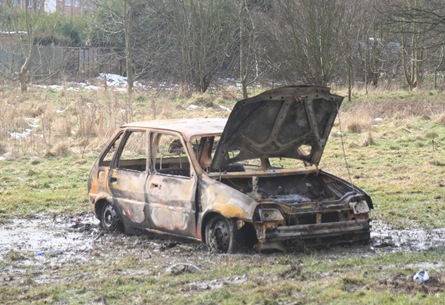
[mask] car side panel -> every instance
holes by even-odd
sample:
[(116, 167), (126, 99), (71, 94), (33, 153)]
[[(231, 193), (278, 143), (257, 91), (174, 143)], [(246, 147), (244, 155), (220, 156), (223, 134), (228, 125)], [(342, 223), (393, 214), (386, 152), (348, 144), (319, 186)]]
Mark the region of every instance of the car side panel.
[[(206, 216), (212, 213), (217, 213), (228, 219), (232, 218), (250, 222), (252, 222), (253, 215), (258, 204), (258, 202), (246, 195), (216, 180), (212, 179), (205, 175), (201, 175), (200, 178), (198, 188), (198, 200), (199, 204), (198, 215), (198, 226), (201, 230), (197, 233), (201, 234), (206, 222)], [(198, 237), (202, 239), (203, 235)]]

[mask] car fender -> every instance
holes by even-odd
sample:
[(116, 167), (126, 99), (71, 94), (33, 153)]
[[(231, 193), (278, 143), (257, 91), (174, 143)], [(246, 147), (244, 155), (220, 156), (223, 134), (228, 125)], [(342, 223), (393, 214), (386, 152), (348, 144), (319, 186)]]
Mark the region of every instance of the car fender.
[(91, 194), (91, 192), (89, 196), (90, 198), (90, 205), (93, 211), (96, 215), (98, 217), (100, 216), (98, 215), (97, 214), (97, 203), (103, 200), (111, 203), (113, 202), (113, 198), (112, 197), (109, 193), (105, 192), (100, 192), (97, 194)]
[(234, 218), (246, 221), (252, 221), (253, 216), (255, 209), (259, 203), (254, 199), (231, 187), (219, 181), (215, 180), (203, 175), (198, 186), (198, 201), (200, 205), (199, 209), (204, 217), (207, 214), (212, 212), (217, 213), (227, 218)]

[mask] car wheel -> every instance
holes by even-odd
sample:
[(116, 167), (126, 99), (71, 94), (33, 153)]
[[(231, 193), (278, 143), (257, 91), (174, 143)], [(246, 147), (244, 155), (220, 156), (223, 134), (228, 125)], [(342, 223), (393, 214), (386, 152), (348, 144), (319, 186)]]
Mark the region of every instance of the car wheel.
[(205, 229), (205, 233), (206, 243), (210, 248), (211, 252), (224, 253), (228, 253), (235, 252), (239, 247), (239, 233), (236, 226), (236, 222), (231, 219), (229, 220), (219, 215), (212, 217), (207, 224)]
[(112, 203), (108, 203), (103, 207), (101, 215), (101, 223), (102, 227), (105, 231), (112, 232), (118, 231), (122, 232), (123, 227), (122, 222), (114, 207)]

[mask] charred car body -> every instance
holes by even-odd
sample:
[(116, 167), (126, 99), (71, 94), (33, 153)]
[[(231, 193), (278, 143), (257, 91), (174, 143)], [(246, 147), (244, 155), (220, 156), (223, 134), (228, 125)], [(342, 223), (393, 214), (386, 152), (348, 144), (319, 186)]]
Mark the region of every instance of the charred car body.
[(339, 242), (369, 241), (370, 235), (369, 211), (373, 208), (371, 198), (360, 188), (317, 168), (343, 97), (330, 94), (329, 88), (309, 86), (290, 86), (267, 91), (257, 96), (239, 101), (235, 106), (228, 119), (192, 119), (162, 120), (130, 123), (119, 128), (100, 155), (91, 172), (88, 185), (90, 206), (106, 230), (120, 229), (130, 233), (135, 229), (142, 229), (157, 233), (165, 233), (203, 241), (215, 252), (232, 252), (241, 247), (276, 248), (284, 250), (290, 247), (312, 244), (329, 244)]

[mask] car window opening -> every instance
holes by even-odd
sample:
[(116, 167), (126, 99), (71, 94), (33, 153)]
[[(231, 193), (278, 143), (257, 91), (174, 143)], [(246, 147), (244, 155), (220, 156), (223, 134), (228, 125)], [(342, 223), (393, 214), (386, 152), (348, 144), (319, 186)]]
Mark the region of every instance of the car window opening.
[(125, 144), (120, 154), (117, 164), (117, 168), (138, 171), (145, 171), (147, 163), (147, 150), (146, 131), (130, 131), (126, 138)]
[(152, 136), (152, 146), (155, 153), (154, 156), (154, 169), (156, 173), (184, 177), (190, 177), (190, 164), (184, 147), (179, 137), (175, 135), (158, 133)]

